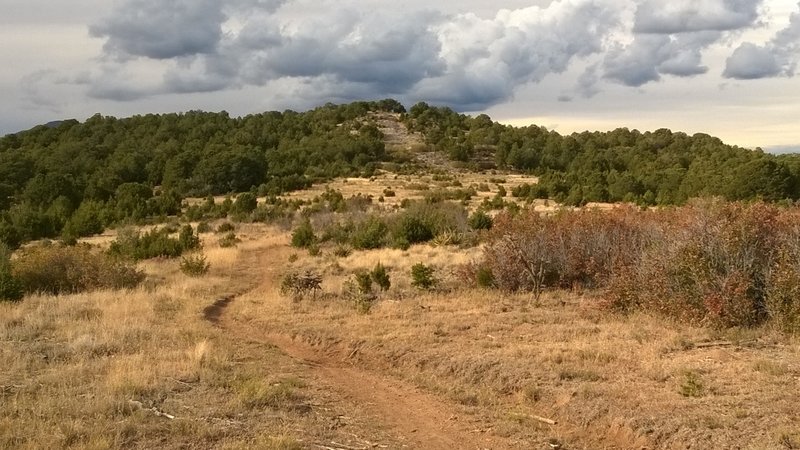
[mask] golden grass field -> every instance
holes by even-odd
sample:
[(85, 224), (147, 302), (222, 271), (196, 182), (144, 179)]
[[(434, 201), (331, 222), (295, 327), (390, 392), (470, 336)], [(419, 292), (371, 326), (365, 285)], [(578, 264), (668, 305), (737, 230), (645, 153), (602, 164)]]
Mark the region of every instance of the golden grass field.
[[(317, 257), (289, 246), (290, 232), (268, 225), (240, 224), (236, 232), (242, 242), (235, 248), (219, 248), (215, 234), (203, 234), (204, 252), (212, 268), (202, 279), (183, 276), (175, 260), (151, 260), (139, 265), (149, 276), (140, 289), (61, 296), (31, 296), (16, 304), (0, 304), (0, 448), (332, 449), (343, 450), (376, 448), (457, 449), (785, 449), (800, 448), (800, 341), (767, 328), (724, 331), (692, 327), (644, 314), (621, 316), (602, 310), (591, 292), (548, 291), (541, 299), (464, 287), (455, 274), (459, 266), (480, 257), (481, 248), (417, 245), (406, 251), (388, 249), (365, 251), (338, 258), (327, 245)], [(380, 295), (369, 314), (359, 313), (341, 293), (344, 283), (357, 269), (370, 269), (380, 262), (388, 268), (393, 287)], [(392, 201), (420, 194), (407, 186), (421, 181), (385, 174), (373, 181), (349, 179), (331, 183), (347, 197), (359, 193), (377, 196), (389, 185), (398, 192)], [(312, 269), (323, 275), (322, 294), (296, 301), (278, 292), (283, 275)], [(421, 292), (411, 286), (409, 270), (418, 261), (434, 266), (442, 283), (434, 292)], [(461, 184), (489, 183), (489, 175), (472, 175)], [(309, 199), (326, 189), (322, 186), (291, 196)], [(504, 175), (506, 190), (526, 179)], [(113, 233), (89, 241), (105, 246)]]

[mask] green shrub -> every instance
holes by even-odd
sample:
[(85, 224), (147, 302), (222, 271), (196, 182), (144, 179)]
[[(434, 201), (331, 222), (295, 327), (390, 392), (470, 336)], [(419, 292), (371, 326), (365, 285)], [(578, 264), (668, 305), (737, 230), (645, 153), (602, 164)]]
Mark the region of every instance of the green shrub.
[(351, 238), (351, 243), (354, 248), (363, 250), (368, 249), (376, 249), (384, 246), (385, 242), (385, 237), (388, 231), (388, 227), (383, 220), (375, 216), (370, 216), (363, 222), (357, 225)]
[(291, 245), (298, 248), (309, 248), (317, 242), (317, 238), (315, 234), (312, 226), (309, 220), (305, 219), (292, 233)]
[(388, 198), (389, 197), (394, 197), (396, 196), (396, 192), (394, 190), (387, 188), (383, 190), (383, 196)]
[(372, 285), (373, 281), (370, 273), (366, 271), (362, 270), (354, 273), (354, 278), (358, 287), (360, 293), (364, 295), (368, 295), (372, 293)]
[(370, 273), (372, 280), (379, 286), (382, 291), (387, 291), (391, 286), (390, 278), (388, 274), (385, 266), (378, 262), (375, 266)]
[(94, 235), (102, 233), (104, 229), (103, 216), (105, 206), (102, 202), (88, 201), (84, 201), (66, 222), (62, 230), (62, 238), (66, 241), (71, 241), (81, 237)]
[(19, 279), (18, 279), (12, 274), (10, 270), (6, 270), (0, 269), (0, 301), (17, 301), (23, 298), (23, 287)]
[(354, 308), (361, 314), (365, 314), (369, 313), (377, 298), (372, 289), (372, 279), (369, 272), (362, 270), (353, 274), (352, 278), (345, 281), (343, 287), (343, 296), (347, 299), (352, 302)]
[(302, 274), (294, 273), (290, 273), (284, 276), (281, 283), (281, 293), (284, 295), (291, 295), (294, 300), (299, 300), (310, 294), (316, 297), (317, 292), (321, 290), (322, 277), (316, 273), (309, 270)]
[(435, 269), (422, 263), (414, 264), (411, 269), (412, 285), (418, 288), (428, 290), (434, 287), (439, 283), (435, 277)]
[(351, 248), (345, 245), (339, 245), (333, 250), (333, 254), (338, 257), (345, 258), (343, 257), (348, 257), (352, 252)]
[(179, 256), (186, 251), (193, 250), (200, 247), (199, 237), (195, 235), (190, 225), (185, 225), (181, 230), (178, 239), (171, 238), (167, 229), (154, 229), (143, 234), (131, 229), (121, 229), (116, 240), (111, 243), (109, 253), (113, 255), (136, 260), (140, 260), (161, 257), (174, 258)]
[(200, 246), (200, 241), (199, 236), (195, 234), (193, 229), (191, 225), (185, 224), (180, 230), (178, 239), (183, 250), (184, 251), (199, 248)]
[(23, 290), (20, 281), (13, 275), (10, 261), (11, 251), (0, 241), (0, 301), (15, 301), (20, 300), (23, 296)]
[(195, 277), (199, 277), (205, 275), (210, 270), (210, 265), (207, 261), (205, 255), (199, 254), (195, 255), (191, 255), (183, 257), (180, 263), (180, 268), (181, 272), (188, 276)]
[(497, 285), (495, 285), (494, 275), (491, 269), (484, 266), (480, 266), (477, 270), (475, 274), (476, 282), (479, 287), (486, 288), (493, 288)]
[(395, 247), (425, 242), (429, 241), (439, 234), (447, 232), (461, 233), (468, 230), (466, 212), (462, 206), (451, 203), (431, 204), (424, 202), (411, 202), (404, 211), (398, 212), (392, 219), (392, 242)]
[(405, 237), (401, 236), (397, 236), (392, 239), (391, 247), (396, 248), (404, 251), (409, 249), (411, 245), (411, 244)]
[(203, 221), (198, 224), (197, 229), (197, 233), (199, 234), (204, 233), (208, 233), (212, 231), (212, 228), (208, 222), (204, 221)]
[(235, 247), (241, 241), (234, 232), (229, 232), (223, 236), (219, 239), (218, 243), (220, 247), (225, 248)]
[(103, 253), (94, 252), (87, 246), (63, 247), (53, 245), (24, 250), (12, 264), (12, 273), (20, 282), (24, 291), (29, 293), (38, 292), (52, 294), (67, 294), (108, 288), (119, 289), (136, 287), (144, 278), (144, 274), (131, 265), (110, 257)]
[(221, 223), (217, 228), (216, 231), (218, 233), (225, 233), (233, 231), (236, 229), (235, 225), (230, 222), (226, 222)]
[(238, 195), (235, 201), (231, 206), (230, 213), (234, 215), (242, 215), (247, 214), (255, 210), (258, 206), (257, 199), (255, 195), (249, 192), (245, 192)]
[(477, 230), (488, 230), (492, 228), (493, 222), (492, 218), (488, 214), (482, 210), (478, 210), (470, 216), (469, 221), (469, 225), (472, 229)]
[(430, 224), (423, 220), (422, 218), (407, 214), (400, 217), (393, 234), (395, 242), (405, 242), (409, 244), (414, 244), (429, 241), (434, 237), (434, 233)]
[(693, 371), (688, 371), (684, 373), (684, 378), (679, 389), (680, 394), (686, 397), (701, 397), (705, 395), (705, 386), (699, 374)]

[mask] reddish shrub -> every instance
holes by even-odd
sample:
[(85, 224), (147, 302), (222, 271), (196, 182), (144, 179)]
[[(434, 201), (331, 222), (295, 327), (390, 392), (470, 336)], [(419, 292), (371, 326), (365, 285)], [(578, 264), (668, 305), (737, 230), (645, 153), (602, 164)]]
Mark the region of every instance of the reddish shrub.
[(481, 265), (490, 269), (497, 287), (507, 290), (528, 290), (538, 293), (549, 287), (599, 287), (605, 290), (605, 304), (622, 311), (641, 309), (685, 321), (722, 327), (757, 325), (767, 319), (773, 319), (784, 329), (795, 332), (800, 329), (800, 293), (800, 226), (797, 226), (800, 209), (784, 209), (764, 203), (727, 203), (716, 200), (695, 201), (684, 207), (650, 211), (621, 208), (606, 212), (592, 211), (563, 212), (548, 217), (529, 210), (515, 217), (501, 215), (494, 223)]

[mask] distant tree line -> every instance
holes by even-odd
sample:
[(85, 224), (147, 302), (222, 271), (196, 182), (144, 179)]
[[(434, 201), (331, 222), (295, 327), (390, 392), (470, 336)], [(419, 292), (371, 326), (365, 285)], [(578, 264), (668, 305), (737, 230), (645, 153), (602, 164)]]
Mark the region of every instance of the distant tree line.
[(704, 134), (689, 135), (664, 129), (644, 133), (623, 128), (608, 132), (583, 132), (564, 136), (540, 126), (512, 127), (494, 122), (484, 114), (475, 117), (459, 114), (450, 109), (419, 103), (410, 108), (404, 120), (413, 129), (423, 133), (429, 145), (448, 154), (455, 161), (474, 162), (479, 155), (493, 155), (497, 167), (540, 175), (540, 183), (520, 190), (514, 194), (525, 197), (548, 198), (575, 206), (590, 202), (611, 202), (628, 201), (649, 205), (683, 204), (692, 197), (720, 196), (730, 200), (762, 199), (766, 201), (797, 200), (800, 196), (800, 158), (796, 155), (773, 155), (724, 144), (720, 139)]
[(304, 113), (291, 111), (262, 113), (234, 119), (226, 113), (189, 112), (181, 114), (151, 114), (121, 119), (96, 115), (85, 121), (67, 120), (54, 127), (42, 126), (0, 138), (0, 240), (12, 247), (29, 240), (62, 236), (72, 238), (98, 233), (109, 225), (178, 213), (183, 198), (251, 191), (260, 195), (275, 195), (338, 176), (369, 176), (387, 156), (381, 132), (367, 119), (370, 111), (405, 112), (404, 106), (392, 99), (374, 102), (356, 102), (346, 105), (329, 104)]

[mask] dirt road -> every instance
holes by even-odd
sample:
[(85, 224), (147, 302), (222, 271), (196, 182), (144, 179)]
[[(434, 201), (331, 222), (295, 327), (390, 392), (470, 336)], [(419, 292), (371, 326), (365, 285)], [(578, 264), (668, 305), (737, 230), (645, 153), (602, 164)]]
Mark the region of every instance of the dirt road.
[[(440, 450), (467, 449), (495, 449), (516, 448), (513, 444), (491, 434), (491, 430), (481, 429), (480, 425), (454, 405), (405, 383), (382, 374), (372, 372), (350, 365), (340, 357), (324, 354), (314, 347), (272, 330), (257, 328), (236, 315), (235, 304), (240, 294), (228, 294), (217, 299), (204, 310), (205, 319), (225, 330), (232, 338), (249, 343), (267, 344), (278, 348), (284, 353), (301, 362), (320, 386), (357, 405), (360, 414), (364, 414), (404, 444), (405, 448)], [(253, 249), (244, 253), (232, 274), (232, 286), (238, 287), (238, 292), (255, 291), (271, 297), (267, 301), (288, 301), (275, 295), (279, 269), (268, 262), (284, 260), (289, 248), (277, 243), (263, 248)], [(261, 272), (259, 277), (253, 272)]]

